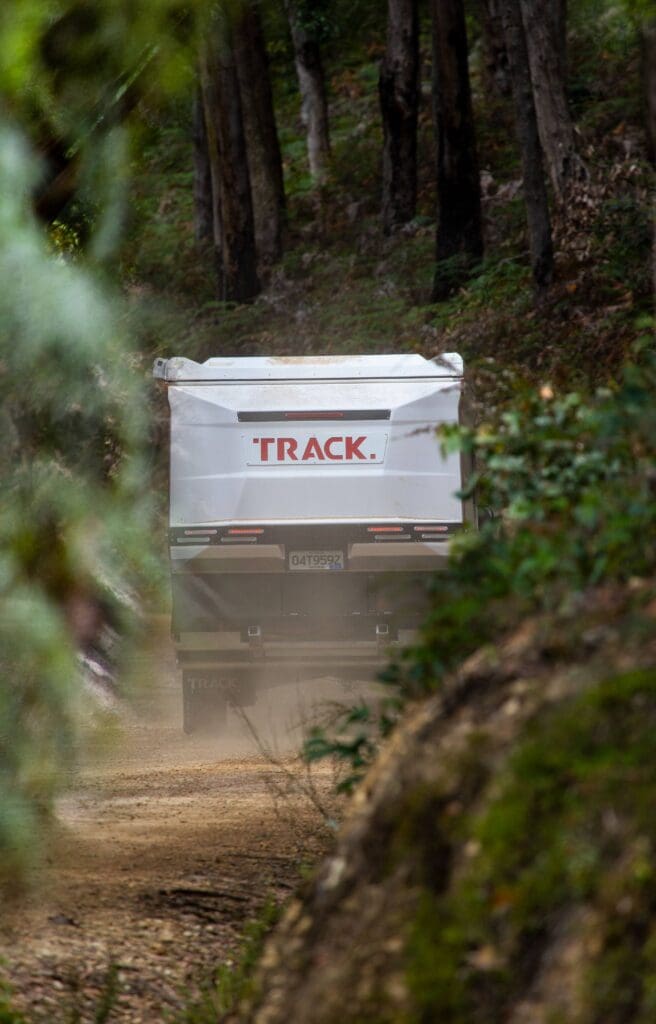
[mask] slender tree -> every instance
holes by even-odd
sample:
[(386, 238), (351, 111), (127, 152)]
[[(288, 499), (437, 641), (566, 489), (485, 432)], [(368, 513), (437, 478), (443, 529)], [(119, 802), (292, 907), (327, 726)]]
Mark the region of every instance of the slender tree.
[(330, 144), (328, 110), (324, 72), (319, 42), (307, 16), (307, 0), (284, 0), (293, 43), (296, 68), (301, 96), (301, 118), (306, 130), (309, 166), (311, 175), (316, 185), (324, 184), (328, 175), (330, 156)]
[(644, 83), (646, 102), (647, 128), (647, 137), (648, 153), (652, 163), (656, 166), (656, 15), (644, 21), (641, 27), (642, 58)]
[[(643, 74), (646, 103), (647, 139), (648, 154), (652, 164), (656, 169), (656, 17), (650, 17), (641, 25), (641, 32), (643, 67)], [(652, 278), (654, 299), (656, 303), (656, 187), (651, 193), (652, 219)]]
[(218, 294), (225, 301), (247, 302), (259, 293), (260, 285), (256, 267), (255, 233), (249, 169), (243, 124), (241, 99), (231, 29), (228, 18), (216, 16), (213, 20), (201, 57), (201, 81), (213, 190), (214, 236), (220, 240)]
[(437, 150), (438, 219), (436, 239), (436, 268), (433, 291), (433, 301), (439, 301), (460, 285), (483, 254), (483, 239), (479, 171), (468, 67), (468, 49), (463, 0), (432, 0), (433, 50), (433, 92)]
[(521, 0), (521, 6), (539, 134), (547, 171), (555, 195), (559, 201), (565, 201), (569, 190), (576, 182), (587, 179), (587, 171), (578, 151), (576, 133), (569, 107), (566, 92), (567, 61), (566, 56), (566, 0)]
[(196, 241), (202, 246), (214, 242), (212, 177), (202, 93), (199, 87), (194, 96), (192, 118), (193, 176), (194, 214), (194, 225)]
[(502, 0), (502, 16), (514, 95), (517, 129), (523, 174), (523, 189), (527, 212), (531, 258), (534, 280), (539, 291), (545, 290), (551, 282), (553, 275), (553, 251), (550, 219), (542, 156), (532, 89), (527, 48), (519, 0)]
[(512, 89), (509, 72), (500, 8), (500, 0), (484, 0), (483, 7), (483, 25), (484, 65), (486, 84), (498, 94), (505, 97), (510, 95)]
[(267, 50), (258, 7), (254, 0), (246, 0), (235, 21), (235, 48), (251, 182), (257, 252), (261, 262), (268, 266), (281, 258), (285, 223), (285, 198), (282, 163), (273, 102)]
[(395, 227), (410, 221), (415, 216), (417, 181), (417, 130), (419, 87), (419, 24), (417, 0), (388, 0), (388, 16), (386, 50), (380, 69), (379, 90), (384, 134), (382, 216), (383, 230), (388, 235)]

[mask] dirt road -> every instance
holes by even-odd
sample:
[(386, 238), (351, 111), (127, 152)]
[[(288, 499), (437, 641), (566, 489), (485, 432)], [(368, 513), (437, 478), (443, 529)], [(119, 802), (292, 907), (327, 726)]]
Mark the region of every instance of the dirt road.
[[(276, 765), (260, 751), (234, 714), (229, 737), (190, 739), (180, 734), (179, 695), (170, 673), (165, 683), (146, 693), (139, 710), (124, 714), (121, 737), (103, 754), (93, 753), (58, 806), (58, 836), (28, 900), (4, 917), (0, 929), (0, 956), (16, 1002), (31, 1022), (93, 1022), (113, 964), (119, 991), (109, 1021), (133, 1024), (165, 1021), (197, 991), (213, 966), (231, 957), (244, 926), (270, 896), (282, 900), (297, 883), (300, 870), (325, 847), (329, 832), (320, 813), (294, 783), (299, 770), (292, 753), (280, 754)], [(299, 689), (287, 687), (272, 691), (253, 716), (254, 725), (268, 744), (291, 746), (286, 723), (307, 713), (307, 687), (299, 709)], [(330, 801), (331, 775), (326, 767), (314, 774), (317, 797)], [(279, 725), (272, 738), (270, 721)]]

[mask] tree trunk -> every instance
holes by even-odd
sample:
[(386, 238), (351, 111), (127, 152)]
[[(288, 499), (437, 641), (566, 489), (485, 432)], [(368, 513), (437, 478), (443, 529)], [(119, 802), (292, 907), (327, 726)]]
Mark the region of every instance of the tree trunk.
[[(646, 104), (647, 138), (647, 146), (649, 158), (653, 166), (656, 167), (656, 17), (644, 23), (642, 30), (642, 47)], [(656, 187), (651, 192), (652, 218), (652, 276), (654, 299), (656, 303)]]
[(645, 88), (647, 128), (647, 140), (648, 154), (652, 164), (656, 167), (656, 17), (645, 23), (642, 28), (642, 47), (643, 69)]
[(285, 223), (285, 200), (282, 163), (273, 103), (267, 51), (258, 6), (251, 0), (243, 6), (235, 26), (235, 48), (250, 172), (255, 226), (256, 246), (260, 260), (267, 266), (281, 258)]
[(210, 168), (210, 177), (212, 206), (211, 217), (217, 294), (222, 300), (225, 293), (225, 283), (223, 267), (223, 240), (221, 198), (221, 164), (217, 134), (215, 112), (218, 102), (218, 98), (215, 79), (211, 73), (207, 53), (202, 51), (199, 59), (200, 87), (207, 151)]
[(566, 0), (521, 0), (521, 5), (539, 133), (547, 170), (555, 194), (560, 203), (566, 199), (569, 188), (576, 182), (587, 179), (586, 168), (577, 150), (576, 135), (568, 104), (565, 87), (566, 79)]
[(539, 291), (546, 289), (551, 282), (553, 275), (553, 251), (550, 219), (542, 156), (532, 89), (527, 49), (520, 5), (520, 0), (502, 0), (503, 22), (511, 74), (516, 112), (516, 121), (523, 174), (523, 187), (527, 213), (531, 259), (534, 279)]
[(213, 186), (215, 235), (220, 241), (219, 297), (224, 301), (244, 302), (253, 298), (261, 291), (256, 268), (255, 234), (250, 182), (238, 79), (229, 27), (225, 18), (215, 23), (203, 55), (201, 77)]
[(483, 243), (479, 172), (468, 68), (468, 50), (463, 0), (432, 0), (433, 48), (433, 92), (437, 150), (438, 221), (436, 240), (436, 268), (433, 290), (433, 302), (444, 298), (462, 283), (483, 254)]
[(291, 32), (295, 56), (295, 61), (301, 96), (301, 118), (307, 132), (307, 144), (310, 173), (316, 185), (322, 185), (327, 181), (330, 156), (329, 126), (327, 101), (323, 68), (319, 43), (304, 25), (302, 16), (297, 4), (292, 0), (286, 0), (285, 4)]
[(484, 24), (484, 64), (486, 81), (489, 88), (493, 90), (501, 97), (506, 97), (510, 96), (512, 89), (500, 9), (500, 0), (484, 0), (483, 20)]
[(388, 19), (386, 51), (380, 68), (379, 91), (384, 132), (382, 218), (384, 234), (389, 234), (394, 228), (411, 220), (415, 216), (417, 183), (417, 129), (419, 86), (419, 25), (417, 0), (388, 0)]
[(214, 242), (212, 178), (202, 94), (199, 88), (194, 96), (192, 125), (194, 219), (195, 239), (202, 246)]

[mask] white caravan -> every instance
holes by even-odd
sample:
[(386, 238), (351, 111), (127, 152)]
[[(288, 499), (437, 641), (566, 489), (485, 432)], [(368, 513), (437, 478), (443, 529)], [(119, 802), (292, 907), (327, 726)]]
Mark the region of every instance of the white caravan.
[(444, 565), (451, 538), (475, 512), (456, 495), (463, 483), (463, 462), (459, 454), (442, 455), (434, 433), (439, 424), (459, 422), (463, 365), (457, 353), (430, 360), (416, 354), (399, 355), (212, 358), (201, 364), (185, 358), (157, 359), (153, 375), (167, 385), (171, 413), (170, 534), (173, 609), (172, 632), (183, 680), (184, 727), (187, 732), (224, 718), (226, 703), (251, 704), (259, 685), (320, 676), (372, 678), (384, 663), (389, 648), (401, 644), (419, 623), (425, 610), (427, 574)]

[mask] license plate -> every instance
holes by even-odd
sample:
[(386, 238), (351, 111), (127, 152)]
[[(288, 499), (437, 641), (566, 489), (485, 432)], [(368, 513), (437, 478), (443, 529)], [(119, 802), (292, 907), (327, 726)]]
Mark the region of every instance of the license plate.
[(339, 570), (344, 569), (344, 553), (340, 550), (318, 550), (313, 551), (293, 551), (289, 553), (289, 567), (291, 571), (314, 570)]

